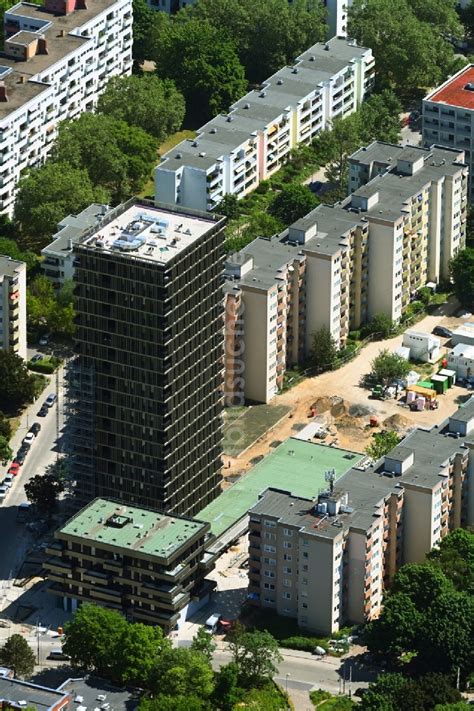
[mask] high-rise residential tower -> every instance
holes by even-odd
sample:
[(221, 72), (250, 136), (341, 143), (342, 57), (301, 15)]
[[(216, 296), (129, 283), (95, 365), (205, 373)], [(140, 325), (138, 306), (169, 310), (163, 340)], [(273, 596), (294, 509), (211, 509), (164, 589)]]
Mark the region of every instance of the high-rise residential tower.
[(223, 395), (223, 297), (221, 288), (223, 219), (206, 213), (131, 200), (111, 211), (74, 245), (77, 319), (76, 348), (78, 356), (69, 376), (74, 470), (82, 500), (111, 496), (139, 506), (148, 506), (179, 514), (194, 515), (219, 493), (221, 458), (221, 415)]

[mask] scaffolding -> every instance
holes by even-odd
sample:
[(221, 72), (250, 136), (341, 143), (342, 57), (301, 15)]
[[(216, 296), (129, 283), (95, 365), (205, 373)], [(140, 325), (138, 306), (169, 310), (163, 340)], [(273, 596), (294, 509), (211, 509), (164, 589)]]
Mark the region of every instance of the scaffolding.
[(66, 371), (66, 392), (64, 409), (68, 434), (72, 478), (75, 482), (77, 500), (88, 502), (94, 495), (94, 451), (95, 447), (94, 434), (94, 389), (95, 381), (93, 365), (86, 365), (80, 356), (76, 356), (69, 361)]

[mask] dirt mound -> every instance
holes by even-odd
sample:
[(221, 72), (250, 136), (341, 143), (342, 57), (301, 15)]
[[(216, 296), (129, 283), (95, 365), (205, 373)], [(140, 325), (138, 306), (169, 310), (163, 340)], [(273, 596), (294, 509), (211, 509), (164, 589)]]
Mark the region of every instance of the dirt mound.
[(351, 417), (359, 418), (363, 417), (367, 417), (375, 411), (373, 409), (361, 404), (355, 404), (350, 406), (348, 412)]
[(332, 397), (331, 415), (337, 418), (341, 417), (346, 414), (348, 409), (347, 405), (343, 399), (339, 397)]
[(326, 412), (330, 410), (332, 406), (332, 398), (326, 396), (317, 398), (311, 406), (311, 408), (315, 410), (316, 414), (320, 414)]
[(342, 397), (336, 396), (324, 396), (316, 399), (311, 407), (315, 412), (315, 414), (319, 414), (330, 411), (331, 415), (336, 418), (344, 415), (347, 411), (347, 405)]
[(383, 420), (383, 426), (388, 429), (398, 431), (398, 432), (406, 430), (412, 424), (410, 420), (403, 416), (399, 414), (395, 414)]
[(358, 418), (352, 416), (345, 414), (339, 418), (337, 422), (337, 429), (352, 429), (360, 431), (364, 431), (364, 424), (361, 423)]

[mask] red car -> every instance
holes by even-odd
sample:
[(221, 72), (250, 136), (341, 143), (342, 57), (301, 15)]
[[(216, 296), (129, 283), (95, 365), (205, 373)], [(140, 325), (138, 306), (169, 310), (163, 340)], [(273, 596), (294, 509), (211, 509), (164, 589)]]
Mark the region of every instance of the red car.
[(17, 476), (19, 473), (20, 467), (21, 465), (17, 462), (13, 462), (9, 468), (8, 470), (8, 474), (10, 474), (14, 476)]

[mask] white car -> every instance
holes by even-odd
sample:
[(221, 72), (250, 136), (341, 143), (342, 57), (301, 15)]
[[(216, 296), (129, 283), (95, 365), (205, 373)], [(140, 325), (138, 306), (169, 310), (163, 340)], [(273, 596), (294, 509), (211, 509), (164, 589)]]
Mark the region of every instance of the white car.
[(23, 440), (23, 444), (29, 447), (35, 439), (35, 437), (34, 433), (30, 432), (25, 436), (25, 437)]
[(13, 476), (9, 474), (6, 474), (3, 481), (3, 486), (10, 488), (12, 486), (13, 482)]
[(5, 499), (6, 495), (8, 492), (8, 488), (4, 486), (0, 486), (0, 501), (2, 501)]

